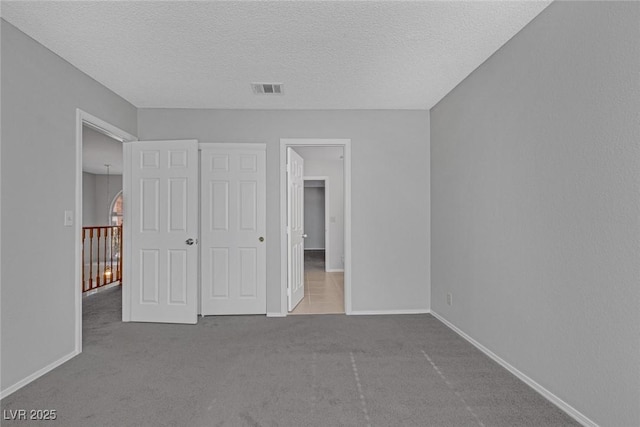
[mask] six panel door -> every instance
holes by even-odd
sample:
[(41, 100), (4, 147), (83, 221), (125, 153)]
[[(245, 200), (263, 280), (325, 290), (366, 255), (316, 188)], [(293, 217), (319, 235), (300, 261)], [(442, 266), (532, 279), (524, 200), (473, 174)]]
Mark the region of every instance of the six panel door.
[(202, 315), (266, 314), (266, 163), (265, 146), (261, 144), (221, 144), (202, 144), (200, 165), (201, 181), (201, 311)]
[(130, 271), (125, 276), (125, 286), (130, 290), (123, 304), (123, 313), (130, 304), (130, 320), (144, 322), (197, 323), (197, 276), (198, 254), (197, 246), (198, 226), (198, 141), (186, 141), (144, 141), (125, 144), (125, 166), (130, 175), (125, 178), (125, 200), (129, 223), (124, 223), (125, 241), (129, 240), (131, 254), (126, 254), (128, 262), (123, 266)]
[(297, 306), (304, 297), (304, 239), (306, 236), (304, 233), (304, 159), (290, 146), (287, 150), (287, 204), (288, 208), (287, 221), (288, 245), (288, 280), (287, 284), (288, 300), (288, 310), (291, 311)]

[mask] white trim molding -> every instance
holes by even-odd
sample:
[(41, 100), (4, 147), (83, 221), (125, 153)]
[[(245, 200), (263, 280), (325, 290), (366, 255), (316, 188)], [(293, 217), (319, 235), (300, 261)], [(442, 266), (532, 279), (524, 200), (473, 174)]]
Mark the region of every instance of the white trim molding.
[(82, 154), (83, 146), (83, 126), (86, 126), (103, 134), (121, 142), (137, 141), (136, 137), (119, 128), (80, 109), (76, 109), (76, 137), (75, 152), (76, 156), (75, 193), (75, 273), (74, 286), (76, 287), (75, 296), (75, 354), (80, 354), (82, 351), (82, 300), (83, 296), (81, 284), (82, 282), (82, 240), (82, 174), (83, 158)]
[(284, 314), (280, 312), (267, 312), (266, 317), (271, 318), (281, 318), (286, 317), (286, 314)]
[(418, 314), (427, 314), (431, 313), (429, 309), (401, 309), (399, 310), (354, 310), (350, 313), (353, 315), (397, 315)]
[[(131, 224), (132, 219), (131, 210), (126, 208), (130, 201), (127, 199), (131, 193), (131, 164), (132, 148), (130, 143), (123, 143), (123, 173), (122, 177), (123, 183), (123, 190), (122, 188), (124, 210), (123, 215), (123, 238), (122, 245), (124, 254), (130, 254), (131, 247), (131, 243), (128, 237), (127, 224)], [(122, 273), (123, 282), (122, 289), (122, 322), (129, 322), (131, 319), (131, 312), (130, 289), (131, 277), (128, 277), (130, 268), (123, 268)], [(126, 266), (126, 259), (122, 259), (125, 263), (122, 267)]]
[(74, 351), (64, 356), (21, 380), (1, 391), (0, 392), (0, 399), (3, 399), (10, 395), (16, 391), (30, 383), (49, 372), (71, 359), (79, 354), (75, 349)]
[(550, 391), (494, 353), (489, 349), (468, 335), (436, 312), (431, 311), (431, 314), (445, 325), (503, 367), (532, 388), (575, 420), (585, 427), (600, 427), (596, 423)]
[(259, 150), (266, 151), (266, 143), (226, 143), (204, 142), (199, 142), (199, 150), (210, 148), (230, 149), (247, 150)]
[(89, 291), (83, 292), (83, 298), (86, 298), (91, 296), (102, 292), (107, 290), (121, 285), (121, 281), (116, 281), (110, 284), (93, 289)]
[(281, 315), (286, 317), (288, 313), (287, 288), (287, 250), (286, 217), (287, 207), (286, 194), (286, 147), (305, 146), (333, 146), (343, 147), (344, 166), (344, 280), (345, 314), (352, 315), (351, 260), (351, 139), (290, 138), (280, 138), (280, 145), (279, 171), (280, 179), (280, 229), (281, 251)]

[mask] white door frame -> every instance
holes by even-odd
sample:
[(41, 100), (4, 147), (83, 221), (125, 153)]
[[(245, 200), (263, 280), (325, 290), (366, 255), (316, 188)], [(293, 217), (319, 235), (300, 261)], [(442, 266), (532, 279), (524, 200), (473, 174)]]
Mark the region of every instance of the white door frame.
[(330, 205), (329, 196), (330, 192), (329, 185), (329, 176), (304, 176), (303, 179), (305, 181), (324, 181), (324, 193), (325, 215), (324, 227), (325, 243), (325, 272), (329, 272), (329, 265), (327, 261), (329, 259), (330, 247), (330, 235), (329, 231), (330, 223), (329, 221), (330, 217)]
[(286, 153), (288, 147), (303, 146), (334, 146), (343, 147), (344, 153), (344, 257), (344, 278), (345, 312), (348, 315), (352, 314), (351, 285), (351, 162), (351, 139), (292, 138), (280, 138), (280, 225), (281, 247), (281, 312), (275, 315), (287, 316), (288, 312), (287, 289), (287, 237), (286, 232), (287, 214)]
[(75, 231), (75, 273), (74, 285), (76, 289), (75, 294), (75, 350), (78, 354), (82, 352), (82, 288), (80, 285), (82, 282), (82, 272), (83, 266), (81, 261), (82, 253), (82, 195), (83, 159), (83, 126), (85, 125), (103, 134), (121, 142), (126, 142), (137, 141), (138, 138), (115, 126), (80, 109), (76, 109), (76, 142), (75, 152), (76, 156), (75, 179), (75, 223), (74, 227)]

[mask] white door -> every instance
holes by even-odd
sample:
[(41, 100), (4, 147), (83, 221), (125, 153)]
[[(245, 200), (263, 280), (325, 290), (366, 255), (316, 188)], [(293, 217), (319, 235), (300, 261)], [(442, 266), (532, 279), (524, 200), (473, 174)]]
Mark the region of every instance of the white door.
[(125, 242), (130, 242), (130, 252), (123, 266), (130, 269), (124, 280), (130, 292), (127, 296), (127, 302), (130, 306), (130, 320), (148, 322), (197, 323), (197, 272), (198, 252), (197, 248), (198, 228), (198, 142), (194, 140), (184, 141), (144, 141), (125, 144), (125, 167), (129, 175), (125, 180), (125, 200), (129, 221), (124, 223)]
[(201, 154), (201, 293), (201, 315), (266, 314), (266, 309), (266, 157), (265, 144), (203, 144)]
[(304, 195), (304, 159), (289, 147), (287, 150), (287, 180), (288, 196), (287, 200), (288, 210), (287, 220), (288, 242), (288, 308), (291, 312), (304, 297), (304, 237)]

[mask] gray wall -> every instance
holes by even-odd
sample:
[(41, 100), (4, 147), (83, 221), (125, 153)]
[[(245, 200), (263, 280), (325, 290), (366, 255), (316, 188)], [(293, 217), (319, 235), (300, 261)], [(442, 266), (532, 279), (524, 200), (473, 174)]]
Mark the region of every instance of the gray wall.
[[(75, 238), (74, 227), (63, 227), (63, 211), (75, 209), (75, 144), (76, 108), (80, 108), (131, 133), (136, 134), (136, 109), (131, 105), (6, 22), (0, 19), (1, 33), (2, 138), (1, 155), (2, 210), (1, 271), (2, 275), (1, 302), (1, 385), (2, 391), (28, 376), (74, 351), (74, 300), (79, 284), (74, 283), (74, 258)], [(56, 251), (51, 252), (51, 242), (55, 242)], [(76, 221), (83, 220), (76, 214)]]
[[(107, 175), (96, 175), (95, 211), (96, 213), (95, 219), (98, 225), (110, 225), (109, 210), (110, 212), (111, 203), (117, 194), (122, 190), (123, 186), (122, 175), (110, 175), (108, 186), (107, 183)], [(107, 185), (109, 189), (107, 197)]]
[(308, 236), (304, 241), (305, 249), (325, 249), (325, 187), (305, 186), (304, 191), (304, 232)]
[(87, 172), (83, 172), (83, 191), (82, 195), (83, 199), (82, 224), (84, 226), (91, 226), (98, 225), (96, 218), (96, 175)]
[(138, 114), (138, 136), (142, 139), (194, 138), (204, 142), (262, 142), (267, 144), (267, 311), (280, 313), (280, 261), (279, 150), (280, 138), (352, 138), (352, 255), (353, 307), (354, 311), (375, 310), (426, 310), (429, 306), (429, 137), (429, 114), (425, 111), (319, 111), (139, 109)]
[[(109, 211), (114, 198), (123, 189), (122, 180), (122, 175), (110, 175), (107, 183), (107, 175), (99, 175), (83, 172), (83, 226), (101, 226), (110, 225)], [(108, 188), (108, 197), (107, 194), (107, 186)]]
[[(640, 283), (640, 221), (640, 134), (638, 116), (640, 109), (640, 4), (636, 2), (555, 2), (440, 102), (431, 112), (432, 230), (432, 309), (535, 381), (602, 426), (640, 426)], [(446, 292), (453, 293), (453, 306), (445, 304)]]

